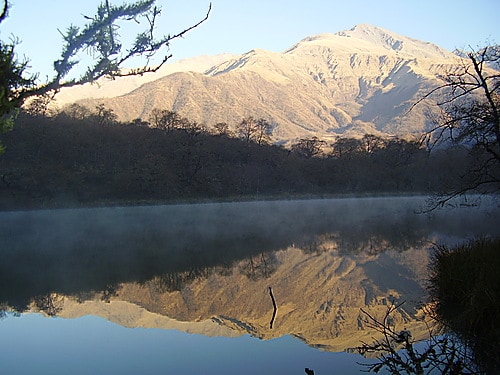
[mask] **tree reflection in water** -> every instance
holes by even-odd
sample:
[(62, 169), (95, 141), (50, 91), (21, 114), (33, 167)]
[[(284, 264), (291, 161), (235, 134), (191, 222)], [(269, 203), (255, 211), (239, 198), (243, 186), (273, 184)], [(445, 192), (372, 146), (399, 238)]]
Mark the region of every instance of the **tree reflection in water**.
[[(492, 221), (479, 220), (484, 212), (476, 208), (433, 213), (432, 217), (415, 213), (425, 199), (403, 198), (318, 200), (295, 202), (248, 202), (244, 203), (25, 212), (0, 214), (0, 248), (2, 259), (0, 266), (0, 301), (5, 301), (11, 310), (24, 311), (32, 305), (51, 316), (63, 313), (65, 303), (82, 303), (96, 299), (108, 303), (119, 300), (127, 301), (159, 314), (164, 314), (179, 320), (191, 321), (215, 318), (236, 329), (252, 327), (250, 334), (266, 338), (292, 333), (314, 346), (332, 349), (331, 341), (347, 331), (354, 332), (352, 341), (369, 334), (360, 319), (360, 306), (383, 312), (389, 299), (408, 300), (407, 306), (397, 318), (401, 324), (412, 324), (424, 291), (424, 280), (430, 242), (440, 238), (453, 241), (470, 235), (497, 234), (498, 210), (491, 210)], [(267, 288), (270, 284), (279, 295), (277, 323), (269, 332), (269, 321), (272, 311)]]
[(52, 317), (56, 316), (62, 311), (63, 307), (63, 297), (58, 295), (55, 293), (49, 293), (49, 294), (37, 296), (33, 298), (32, 302), (34, 306), (34, 310), (45, 314)]

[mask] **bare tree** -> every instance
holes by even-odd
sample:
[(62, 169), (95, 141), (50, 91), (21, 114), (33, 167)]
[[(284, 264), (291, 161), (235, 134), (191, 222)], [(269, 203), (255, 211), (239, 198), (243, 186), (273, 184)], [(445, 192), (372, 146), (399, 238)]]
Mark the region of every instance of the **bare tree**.
[(379, 136), (371, 134), (365, 134), (362, 139), (362, 141), (365, 147), (365, 151), (369, 153), (372, 153), (385, 147), (386, 147), (387, 143), (387, 139), (385, 139)]
[(266, 144), (270, 144), (271, 142), (271, 137), (273, 129), (273, 127), (271, 123), (266, 120), (262, 118), (261, 118), (256, 121), (256, 123), (255, 142), (260, 145)]
[(112, 109), (110, 109), (106, 108), (102, 103), (98, 105), (97, 105), (93, 114), (94, 120), (99, 126), (107, 126), (112, 124), (116, 122), (117, 118), (117, 116)]
[[(156, 71), (172, 56), (167, 52), (171, 41), (181, 37), (207, 20), (211, 10), (211, 2), (205, 16), (198, 22), (175, 34), (156, 37), (155, 32), (161, 10), (153, 0), (141, 0), (116, 6), (111, 4), (110, 0), (104, 0), (98, 7), (95, 16), (84, 16), (87, 23), (82, 27), (72, 25), (60, 33), (63, 39), (63, 46), (60, 58), (54, 61), (55, 76), (44, 83), (39, 83), (37, 75), (27, 75), (26, 70), (28, 61), (18, 62), (14, 50), (18, 42), (14, 39), (8, 42), (0, 41), (0, 66), (2, 73), (0, 80), (0, 118), (0, 130), (6, 130), (12, 126), (12, 113), (23, 105), (27, 98), (58, 92), (61, 88), (84, 84), (106, 77), (113, 79), (124, 76), (137, 75)], [(120, 40), (119, 26), (122, 22), (144, 25), (143, 31), (139, 32), (132, 43), (126, 44)], [(124, 63), (132, 60), (137, 57), (145, 57), (146, 61), (143, 66), (136, 69), (126, 70), (122, 69)], [(8, 0), (4, 0), (0, 16), (0, 23), (7, 17), (9, 6)], [(162, 51), (167, 51), (159, 64), (150, 66), (151, 59)], [(85, 66), (80, 58), (84, 54), (90, 54), (93, 62)], [(85, 71), (79, 77), (75, 71)]]
[(292, 145), (291, 149), (298, 154), (308, 159), (317, 156), (321, 154), (326, 143), (315, 136), (311, 138), (305, 138), (301, 139), (296, 143)]
[(64, 108), (64, 113), (70, 117), (79, 120), (83, 120), (91, 116), (91, 110), (86, 107), (80, 104), (74, 103), (70, 104)]
[(365, 147), (362, 140), (353, 138), (346, 138), (338, 137), (332, 145), (332, 156), (336, 158), (351, 158), (355, 155), (361, 153), (365, 151)]
[(213, 129), (212, 131), (214, 135), (223, 136), (232, 136), (232, 133), (229, 127), (229, 126), (230, 125), (225, 122), (219, 122), (215, 124)]
[(169, 110), (161, 110), (155, 107), (151, 112), (149, 118), (152, 127), (160, 129), (166, 131), (171, 131), (184, 125), (182, 124), (188, 120), (182, 118), (177, 112)]
[(249, 143), (251, 142), (255, 134), (256, 130), (256, 120), (251, 116), (248, 117), (243, 119), (239, 124), (237, 128), (238, 134), (241, 139), (246, 142)]
[(49, 106), (53, 98), (53, 95), (45, 94), (41, 95), (31, 98), (26, 103), (23, 110), (31, 116), (35, 117), (38, 116), (45, 116), (50, 115), (51, 110)]
[(428, 93), (417, 104), (422, 103), (426, 99), (438, 96), (438, 105), (440, 109), (440, 115), (431, 119), (434, 125), (424, 136), (423, 140), (430, 149), (447, 144), (460, 145), (470, 150), (474, 163), (468, 167), (468, 172), (462, 178), (463, 184), (442, 192), (436, 196), (434, 207), (441, 205), (456, 197), (468, 193), (500, 193), (500, 72), (490, 67), (500, 64), (500, 48), (491, 46), (467, 54), (467, 58), (461, 60), (462, 64), (455, 71), (447, 73), (443, 78), (443, 84)]
[(273, 128), (271, 124), (266, 120), (262, 118), (256, 120), (254, 117), (250, 116), (243, 119), (238, 126), (237, 129), (239, 137), (247, 143), (254, 142), (260, 145), (267, 144), (271, 142), (271, 137)]
[[(183, 37), (186, 33), (195, 28), (208, 19), (211, 8), (211, 3), (204, 18), (197, 23), (173, 35), (168, 35), (157, 38), (154, 33), (161, 8), (155, 5), (155, 0), (140, 0), (131, 4), (126, 3), (118, 6), (111, 5), (109, 0), (105, 0), (98, 8), (95, 17), (85, 17), (89, 22), (82, 29), (71, 24), (65, 32), (61, 32), (64, 44), (60, 59), (54, 61), (55, 77), (49, 82), (28, 92), (28, 94), (36, 95), (66, 87), (92, 82), (102, 77), (113, 78), (134, 75), (141, 75), (145, 73), (157, 71), (172, 55), (167, 53), (158, 65), (149, 67), (149, 60), (164, 48), (168, 48), (172, 40)], [(128, 48), (121, 43), (117, 25), (119, 21), (145, 22), (146, 26), (145, 30), (137, 34), (134, 41)], [(82, 51), (91, 52), (95, 64), (87, 67), (86, 72), (78, 78), (65, 81), (64, 79), (78, 63), (77, 56)], [(139, 68), (125, 71), (120, 68), (124, 63), (138, 56), (146, 57), (146, 64)]]
[(357, 349), (361, 355), (377, 356), (377, 363), (363, 364), (369, 372), (379, 373), (383, 368), (385, 373), (396, 375), (404, 374), (413, 375), (435, 374), (448, 375), (482, 374), (475, 363), (469, 350), (455, 336), (434, 334), (430, 330), (430, 337), (425, 344), (418, 347), (410, 331), (406, 329), (396, 329), (394, 322), (394, 315), (404, 302), (396, 305), (391, 303), (382, 319), (378, 319), (365, 310), (361, 309), (366, 327), (373, 330), (379, 334), (380, 338), (371, 343), (363, 343)]

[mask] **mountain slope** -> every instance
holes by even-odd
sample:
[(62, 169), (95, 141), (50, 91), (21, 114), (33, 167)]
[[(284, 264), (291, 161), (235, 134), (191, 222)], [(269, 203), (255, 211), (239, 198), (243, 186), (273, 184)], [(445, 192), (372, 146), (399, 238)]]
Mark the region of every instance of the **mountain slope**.
[(408, 109), (427, 92), (440, 83), (436, 75), (444, 72), (459, 62), (457, 56), (435, 45), (408, 38), (374, 26), (364, 24), (336, 34), (322, 34), (304, 39), (281, 54), (257, 49), (214, 66), (204, 72), (177, 72), (148, 83), (125, 95), (104, 100), (85, 102), (90, 108), (101, 102), (115, 111), (121, 121), (129, 121), (138, 118), (146, 119), (153, 108), (174, 110), (193, 121), (202, 122), (210, 126), (218, 122), (226, 122), (234, 127), (246, 116), (263, 117), (275, 125), (274, 141), (285, 142), (303, 137), (316, 136), (328, 139), (340, 135), (356, 136), (367, 133), (393, 135), (401, 135), (420, 133), (426, 129), (425, 108), (416, 108), (408, 113)]
[(214, 65), (233, 57), (230, 53), (211, 56), (200, 56), (188, 59), (181, 60), (162, 66), (157, 72), (136, 76), (128, 76), (113, 80), (105, 78), (100, 79), (94, 84), (90, 83), (79, 86), (75, 86), (62, 89), (55, 98), (58, 105), (63, 105), (87, 98), (104, 98), (113, 97), (125, 94), (136, 89), (144, 84), (158, 79), (164, 76), (178, 72), (191, 71), (202, 72)]

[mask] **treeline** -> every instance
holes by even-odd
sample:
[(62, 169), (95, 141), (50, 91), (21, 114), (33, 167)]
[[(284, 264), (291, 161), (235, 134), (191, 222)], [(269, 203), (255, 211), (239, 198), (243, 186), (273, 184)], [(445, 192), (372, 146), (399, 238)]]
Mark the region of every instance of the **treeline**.
[(13, 130), (0, 136), (6, 150), (0, 157), (0, 209), (164, 202), (197, 199), (228, 199), (270, 197), (290, 197), (307, 195), (421, 193), (435, 192), (460, 183), (460, 176), (468, 162), (466, 150), (455, 148), (430, 152), (417, 142), (397, 138), (385, 139), (371, 135), (358, 139), (340, 138), (331, 145), (315, 138), (301, 140), (289, 148), (269, 144), (272, 127), (266, 120), (245, 119), (232, 128), (226, 124), (218, 124), (210, 129), (182, 118), (172, 111), (154, 111), (149, 122), (137, 120), (130, 123), (117, 122), (113, 112), (99, 105), (93, 113), (68, 112), (49, 117), (26, 113), (20, 116)]

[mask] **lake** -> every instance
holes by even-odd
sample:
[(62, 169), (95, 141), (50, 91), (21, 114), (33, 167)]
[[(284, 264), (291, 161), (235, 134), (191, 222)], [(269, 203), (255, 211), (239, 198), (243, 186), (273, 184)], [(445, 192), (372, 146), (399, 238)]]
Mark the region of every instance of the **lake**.
[(5, 374), (201, 374), (303, 374), (307, 366), (318, 374), (359, 374), (364, 368), (359, 364), (373, 361), (359, 356), (354, 349), (364, 341), (370, 342), (375, 333), (367, 326), (362, 309), (375, 316), (382, 316), (392, 303), (404, 303), (393, 318), (395, 326), (409, 329), (418, 340), (428, 337), (425, 316), (427, 270), (430, 252), (436, 244), (456, 244), (478, 236), (500, 236), (498, 203), (490, 198), (477, 198), (425, 214), (425, 197), (383, 197), (289, 201), (277, 201), (4, 212), (0, 213), (0, 302), (2, 313), (0, 324), (0, 373)]

